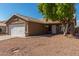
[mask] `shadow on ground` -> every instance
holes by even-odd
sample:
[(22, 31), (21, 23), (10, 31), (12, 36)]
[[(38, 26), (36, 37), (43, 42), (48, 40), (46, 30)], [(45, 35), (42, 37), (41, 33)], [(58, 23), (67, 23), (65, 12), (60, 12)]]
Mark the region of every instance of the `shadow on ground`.
[(60, 34), (44, 34), (40, 35), (33, 35), (29, 37), (52, 37), (58, 35), (62, 35)]

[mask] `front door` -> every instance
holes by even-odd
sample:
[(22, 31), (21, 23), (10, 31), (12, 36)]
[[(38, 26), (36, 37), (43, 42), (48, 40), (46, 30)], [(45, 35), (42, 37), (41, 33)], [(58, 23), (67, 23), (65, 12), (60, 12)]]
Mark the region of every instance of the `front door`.
[(56, 34), (56, 25), (52, 25), (52, 34)]

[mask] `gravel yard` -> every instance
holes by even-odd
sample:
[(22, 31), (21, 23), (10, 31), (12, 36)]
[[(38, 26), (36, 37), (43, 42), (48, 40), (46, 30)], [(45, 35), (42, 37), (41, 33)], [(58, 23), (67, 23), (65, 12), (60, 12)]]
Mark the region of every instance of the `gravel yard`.
[(7, 56), (60, 56), (67, 55), (65, 56), (69, 55), (67, 56), (74, 55), (76, 56), (77, 54), (79, 57), (79, 39), (75, 39), (74, 37), (65, 37), (62, 35), (53, 35), (55, 36), (51, 35), (53, 36), (49, 35), (43, 35), (41, 36), (34, 36), (23, 38), (13, 38), (6, 40), (4, 40), (0, 41), (0, 55)]

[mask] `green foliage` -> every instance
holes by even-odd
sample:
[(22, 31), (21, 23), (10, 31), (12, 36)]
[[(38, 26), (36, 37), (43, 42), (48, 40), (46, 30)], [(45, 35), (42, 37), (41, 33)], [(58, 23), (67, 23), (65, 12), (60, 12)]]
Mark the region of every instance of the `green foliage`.
[(38, 8), (40, 12), (41, 12), (44, 17), (52, 20), (58, 20), (63, 21), (65, 18), (65, 21), (70, 21), (73, 17), (73, 15), (75, 12), (74, 4), (70, 3), (42, 3), (38, 5)]
[(54, 4), (50, 3), (51, 4), (46, 3), (42, 3), (38, 5), (38, 8), (39, 10), (45, 18), (51, 19), (55, 20), (57, 18), (56, 11), (56, 5), (53, 3)]

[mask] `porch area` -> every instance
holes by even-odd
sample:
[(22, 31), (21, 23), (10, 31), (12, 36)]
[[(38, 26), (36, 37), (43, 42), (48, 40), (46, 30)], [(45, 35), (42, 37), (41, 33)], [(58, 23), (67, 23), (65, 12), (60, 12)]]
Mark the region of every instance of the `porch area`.
[(54, 34), (52, 35), (58, 34), (62, 34), (63, 33), (63, 29), (61, 23), (60, 25), (58, 24), (47, 24), (46, 26), (48, 30), (47, 29), (47, 34)]

